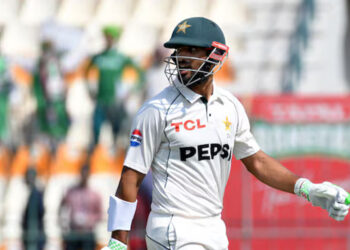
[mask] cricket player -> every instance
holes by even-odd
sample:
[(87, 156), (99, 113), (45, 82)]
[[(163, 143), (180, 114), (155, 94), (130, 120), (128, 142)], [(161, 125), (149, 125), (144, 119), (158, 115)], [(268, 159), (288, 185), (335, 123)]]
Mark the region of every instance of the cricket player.
[(250, 131), (249, 120), (241, 103), (228, 92), (216, 86), (213, 77), (223, 64), (227, 57), (229, 48), (225, 44), (224, 34), (217, 24), (203, 17), (194, 17), (181, 21), (175, 28), (169, 41), (163, 45), (167, 48), (174, 49), (174, 53), (168, 58), (165, 72), (171, 84), (156, 96), (145, 103), (136, 115), (131, 129), (130, 146), (125, 159), (123, 172), (116, 195), (110, 197), (108, 228), (112, 233), (112, 237), (106, 249), (119, 250), (127, 248), (128, 234), (137, 204), (136, 198), (139, 187), (145, 175), (151, 168), (153, 176), (153, 200), (146, 230), (146, 238), (147, 248), (151, 250), (177, 249), (182, 250), (196, 250), (204, 249), (221, 250), (228, 249), (228, 242), (225, 225), (221, 217), (224, 192), (229, 175), (233, 155), (242, 161), (248, 171), (262, 182), (274, 188), (300, 196), (311, 202), (314, 206), (319, 206), (326, 210), (333, 219), (340, 221), (344, 219), (348, 212), (349, 194), (340, 187), (327, 182), (316, 184), (307, 179), (297, 176), (262, 151)]

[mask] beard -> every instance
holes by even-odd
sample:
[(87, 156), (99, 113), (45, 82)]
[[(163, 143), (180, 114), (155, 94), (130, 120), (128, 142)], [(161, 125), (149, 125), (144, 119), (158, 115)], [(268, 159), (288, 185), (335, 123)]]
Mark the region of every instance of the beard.
[[(209, 76), (206, 76), (207, 73), (204, 72), (190, 71), (184, 74), (181, 74), (181, 70), (185, 71), (185, 69), (180, 69), (177, 75), (178, 80), (186, 86), (188, 85), (190, 86), (194, 86), (199, 85), (207, 81), (207, 80)], [(186, 69), (188, 69), (187, 67)]]

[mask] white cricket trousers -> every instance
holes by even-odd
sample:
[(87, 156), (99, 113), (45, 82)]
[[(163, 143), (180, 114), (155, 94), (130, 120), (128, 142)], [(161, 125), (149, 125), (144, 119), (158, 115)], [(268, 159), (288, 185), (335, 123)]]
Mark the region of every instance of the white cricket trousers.
[(188, 218), (174, 215), (162, 214), (151, 212), (148, 218), (146, 230), (146, 242), (148, 250), (228, 250), (228, 242), (225, 225), (220, 215), (212, 217), (200, 218)]

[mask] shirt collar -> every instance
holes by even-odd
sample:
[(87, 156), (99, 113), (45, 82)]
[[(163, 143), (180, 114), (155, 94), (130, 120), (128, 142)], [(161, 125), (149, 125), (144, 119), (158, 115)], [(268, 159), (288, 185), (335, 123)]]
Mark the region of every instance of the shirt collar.
[[(184, 85), (177, 79), (174, 82), (175, 87), (176, 87), (183, 96), (192, 104), (202, 97), (201, 95), (196, 93), (189, 88)], [(213, 82), (213, 93), (209, 100), (210, 102), (215, 99), (217, 98), (216, 91), (216, 85), (214, 81)]]

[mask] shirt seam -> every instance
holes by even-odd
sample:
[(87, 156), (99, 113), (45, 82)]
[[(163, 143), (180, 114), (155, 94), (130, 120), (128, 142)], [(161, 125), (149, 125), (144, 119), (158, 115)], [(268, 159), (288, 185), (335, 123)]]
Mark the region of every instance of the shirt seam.
[(166, 129), (168, 125), (167, 117), (170, 109), (173, 104), (181, 94), (180, 90), (179, 92), (180, 92), (174, 99), (169, 106), (169, 107), (166, 112), (165, 117), (165, 124), (163, 132), (164, 132), (165, 137), (168, 142), (168, 155), (166, 163), (166, 178), (164, 186), (165, 189), (168, 181), (169, 174), (168, 173), (169, 161), (171, 152), (170, 141), (166, 133)]
[(146, 233), (146, 237), (147, 237), (152, 241), (161, 246), (168, 250), (171, 249), (167, 247), (155, 240), (147, 234)]

